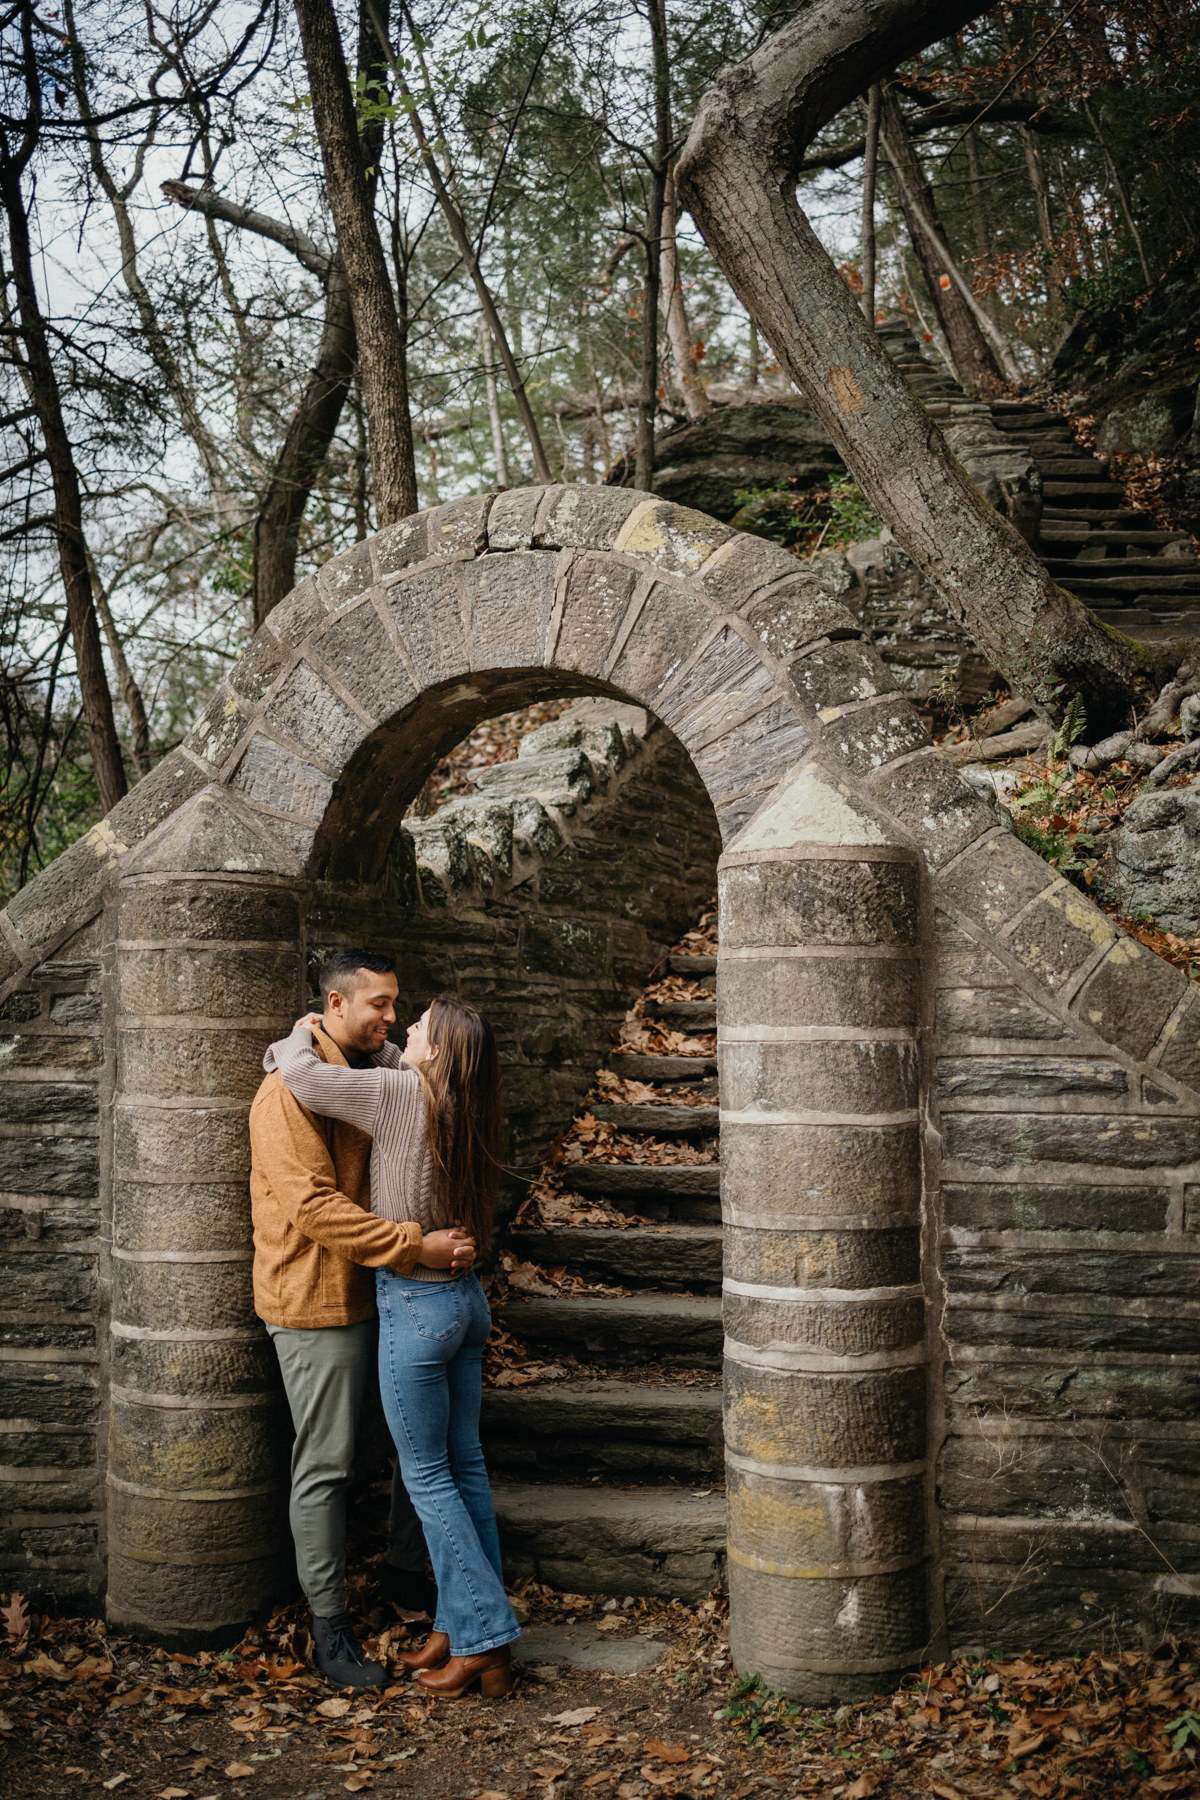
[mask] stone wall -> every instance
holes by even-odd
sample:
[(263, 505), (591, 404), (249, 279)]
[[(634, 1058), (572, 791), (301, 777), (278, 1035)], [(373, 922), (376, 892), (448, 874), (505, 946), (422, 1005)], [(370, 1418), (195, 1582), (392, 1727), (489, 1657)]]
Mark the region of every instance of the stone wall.
[(101, 917), (70, 935), (0, 1005), (0, 1229), (3, 1233), (3, 1277), (0, 1306), (0, 1585), (28, 1587), (62, 1598), (97, 1598), (104, 1586), (105, 1417), (102, 1405), (108, 1322), (107, 1270), (100, 1258), (101, 1115), (112, 1104), (113, 1072), (111, 1037), (104, 1029), (105, 967), (112, 964)]
[[(0, 1315), (0, 1466), (5, 1519), (0, 1584), (63, 1603), (103, 1604), (110, 1520), (131, 1594), (162, 1556), (197, 1558), (220, 1539), (240, 1552), (264, 1547), (264, 1594), (290, 1580), (280, 1556), (280, 1468), (288, 1441), (271, 1351), (250, 1304), (245, 1112), (266, 1043), (291, 1025), (305, 962), (311, 1003), (321, 957), (339, 944), (372, 944), (397, 956), (400, 1033), (435, 991), (454, 990), (485, 1008), (497, 1032), (504, 1069), (508, 1162), (530, 1169), (540, 1148), (570, 1119), (627, 1007), (656, 962), (714, 892), (719, 838), (709, 799), (679, 743), (641, 708), (588, 699), (523, 741), (518, 759), (481, 776), (475, 794), (398, 828), (382, 879), (373, 886), (317, 889), (306, 922), (278, 879), (210, 871), (182, 884), (151, 868), (127, 879), (89, 924), (13, 987), (0, 1007), (0, 1157), (3, 1161), (4, 1290)], [(215, 1380), (223, 1403), (199, 1441), (180, 1427)], [(221, 1345), (215, 1373), (189, 1350), (189, 1337), (209, 1332)], [(188, 1601), (202, 1617), (213, 1605), (200, 1571), (189, 1563)], [(148, 1487), (172, 1498), (149, 1522), (137, 1503)], [(119, 1056), (126, 1090), (114, 1112), (114, 1067)], [(112, 978), (119, 932), (122, 956), (119, 996)]]
[[(729, 1554), (735, 1658), (777, 1689), (821, 1700), (873, 1692), (932, 1650), (977, 1635), (964, 1571), (978, 1563), (996, 1633), (1043, 1555), (1044, 1628), (1064, 1648), (1185, 1618), (1200, 1564), (1186, 1511), (1198, 1437), (1181, 1399), (1194, 1376), (1191, 1219), (1200, 1182), (1200, 995), (1026, 848), (935, 751), (893, 673), (817, 567), (658, 498), (616, 488), (553, 487), (469, 497), (384, 530), (327, 565), (276, 609), (184, 745), (0, 914), (0, 1005), (31, 992), (98, 914), (105, 1050), (98, 1131), (100, 1192), (111, 1191), (111, 1305), (98, 1264), (97, 1317), (110, 1327), (107, 1602), (120, 1623), (174, 1639), (232, 1631), (276, 1590), (284, 1572), (274, 1511), (285, 1475), (274, 1385), (248, 1302), (245, 1112), (264, 1042), (296, 1016), (309, 937), (335, 942), (419, 899), (421, 961), (404, 980), (423, 999), (428, 977), (473, 981), (482, 948), (510, 1047), (520, 1043), (528, 1133), (584, 1078), (556, 1069), (558, 1019), (578, 1029), (568, 927), (611, 859), (597, 815), (559, 811), (572, 847), (528, 888), (530, 937), (506, 868), (507, 844), (538, 846), (537, 814), (499, 770), (467, 828), (419, 827), (410, 861), (394, 834), (434, 760), (484, 717), (558, 693), (639, 705), (667, 730), (609, 777), (616, 805), (645, 830), (650, 786), (670, 821), (689, 790), (703, 899), (713, 846), (702, 786), (721, 834), (722, 955), (718, 974), (723, 1216), (727, 1226)], [(17, 1116), (30, 1087), (61, 1087), (64, 1064), (36, 1062), (40, 1083), (0, 1070), (18, 1210), (44, 1196), (20, 1144), (87, 1135), (35, 1096), (31, 1133)], [(631, 915), (649, 951), (664, 939), (671, 842), (656, 841), (644, 917), (614, 881), (597, 1008), (615, 1007)], [(39, 1545), (48, 1575), (85, 1573), (65, 1503)], [(569, 792), (582, 771), (572, 745), (546, 751), (546, 792)], [(15, 1409), (6, 1422), (18, 1458), (49, 1442)], [(11, 1283), (6, 1319), (28, 1318), (27, 1278)], [(78, 1030), (49, 1018), (32, 1053)], [(851, 338), (829, 351), (870, 379)], [(1173, 1575), (1128, 1520), (1167, 1543)], [(46, 1253), (26, 1239), (18, 1276)], [(639, 790), (639, 760), (664, 757)], [(461, 902), (470, 928), (445, 923)]]

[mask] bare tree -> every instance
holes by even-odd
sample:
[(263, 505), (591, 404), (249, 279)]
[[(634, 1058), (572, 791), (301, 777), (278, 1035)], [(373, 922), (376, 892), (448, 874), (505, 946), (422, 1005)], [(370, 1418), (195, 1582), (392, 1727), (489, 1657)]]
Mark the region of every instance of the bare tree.
[(128, 790), (118, 738), (93, 598), (91, 572), (83, 526), (81, 488), (62, 406), (49, 335), (34, 276), (29, 213), (21, 181), (38, 148), (43, 124), (42, 84), (33, 35), (37, 22), (32, 4), (20, 6), (20, 70), (24, 85), (24, 119), (0, 123), (0, 197), (8, 222), (12, 282), (16, 293), (21, 377), (40, 428), (54, 491), (53, 520), (87, 734), (100, 803), (107, 813)]
[(372, 188), (367, 179), (352, 91), (337, 22), (330, 0), (295, 0), (328, 196), (350, 298), (367, 413), (373, 488), (379, 525), (386, 525), (416, 512), (418, 503), (411, 423), (408, 400), (407, 352), (374, 213)]
[(1025, 541), (983, 500), (883, 351), (794, 199), (795, 174), (816, 131), (898, 62), (950, 34), (986, 9), (974, 0), (816, 0), (744, 61), (724, 70), (702, 100), (677, 170), (680, 191), (727, 278), (794, 380), (803, 387), (866, 494), (909, 555), (965, 619), (982, 651), (1047, 716), (1057, 716), (1072, 693), (1082, 693), (1094, 724), (1124, 714), (1132, 692), (1143, 692), (1188, 655), (1187, 646), (1143, 646), (1104, 625), (1050, 579)]

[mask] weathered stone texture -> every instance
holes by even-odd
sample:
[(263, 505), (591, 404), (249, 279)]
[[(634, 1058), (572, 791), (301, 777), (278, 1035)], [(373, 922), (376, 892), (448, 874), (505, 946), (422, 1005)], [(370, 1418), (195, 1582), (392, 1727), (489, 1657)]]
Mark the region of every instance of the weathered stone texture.
[(919, 942), (919, 874), (915, 865), (902, 862), (870, 862), (868, 853), (856, 861), (813, 859), (806, 862), (769, 862), (721, 871), (722, 944), (731, 947), (785, 944), (859, 945), (876, 943), (899, 947)]

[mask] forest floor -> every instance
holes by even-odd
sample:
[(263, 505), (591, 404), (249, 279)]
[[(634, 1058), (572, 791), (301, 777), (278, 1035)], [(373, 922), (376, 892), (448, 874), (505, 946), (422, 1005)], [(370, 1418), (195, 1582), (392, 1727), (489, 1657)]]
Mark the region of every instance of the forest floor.
[[(917, 1793), (958, 1800), (982, 1796), (1128, 1795), (1133, 1800), (1200, 1794), (1200, 1661), (1176, 1643), (1148, 1652), (1104, 1651), (1073, 1659), (997, 1655), (924, 1668), (893, 1694), (814, 1710), (775, 1698), (732, 1672), (719, 1596), (691, 1608), (676, 1602), (561, 1594), (527, 1582), (516, 1598), (529, 1625), (591, 1624), (605, 1645), (648, 1639), (661, 1651), (653, 1667), (630, 1675), (544, 1664), (523, 1671), (505, 1700), (433, 1701), (401, 1674), (382, 1694), (335, 1694), (308, 1668), (302, 1608), (281, 1609), (229, 1651), (186, 1657), (107, 1633), (96, 1620), (34, 1616), (23, 1636), (0, 1647), (0, 1790), (8, 1800), (47, 1800), (92, 1790), (134, 1800), (330, 1800), (365, 1791), (410, 1800), (585, 1800), (657, 1800), (827, 1794), (833, 1800), (894, 1800)], [(424, 1624), (373, 1613), (367, 1649), (386, 1660), (422, 1635)], [(360, 1612), (369, 1602), (374, 1570), (361, 1564), (350, 1586)]]

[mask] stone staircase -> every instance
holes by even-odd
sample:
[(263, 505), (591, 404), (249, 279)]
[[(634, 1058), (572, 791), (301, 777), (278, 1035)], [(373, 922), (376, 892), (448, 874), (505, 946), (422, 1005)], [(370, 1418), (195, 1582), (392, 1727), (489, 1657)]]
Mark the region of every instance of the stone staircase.
[[(932, 364), (906, 322), (891, 320), (878, 327), (881, 340), (918, 396), (947, 432), (952, 447), (981, 487), (988, 452), (979, 440), (978, 427), (985, 424), (994, 443), (1028, 451), (1043, 480), (1040, 524), (1031, 544), (1053, 579), (1088, 605), (1103, 622), (1148, 640), (1200, 634), (1200, 565), (1187, 532), (1160, 529), (1150, 513), (1127, 506), (1122, 489), (1109, 475), (1107, 462), (1079, 448), (1065, 416), (1034, 400), (971, 401), (945, 370)], [(954, 441), (965, 426), (970, 438), (965, 446)]]
[(1030, 401), (999, 401), (990, 408), (997, 428), (1026, 443), (1044, 478), (1041, 531), (1034, 547), (1051, 577), (1095, 611), (1099, 619), (1133, 635), (1151, 640), (1200, 634), (1200, 566), (1188, 533), (1160, 529), (1151, 514), (1127, 507), (1121, 487), (1108, 476), (1108, 463), (1079, 450), (1064, 416)]
[[(575, 1592), (638, 1593), (695, 1600), (723, 1584), (726, 1536), (720, 1389), (722, 1260), (718, 1165), (635, 1161), (565, 1163), (560, 1170), (566, 1189), (595, 1214), (629, 1222), (523, 1226), (510, 1232), (506, 1246), (521, 1260), (620, 1292), (603, 1294), (513, 1293), (496, 1309), (500, 1324), (534, 1354), (588, 1371), (567, 1379), (484, 1391), (482, 1430), (508, 1569)], [(594, 1102), (588, 1109), (594, 1120), (645, 1143), (686, 1143), (718, 1137), (716, 1056), (658, 1056), (617, 1052), (607, 1062), (614, 1075), (648, 1086), (652, 1098), (637, 1104)], [(691, 999), (644, 1004), (645, 1015), (691, 1035), (715, 1032), (715, 957), (675, 954), (666, 967), (693, 985)]]

